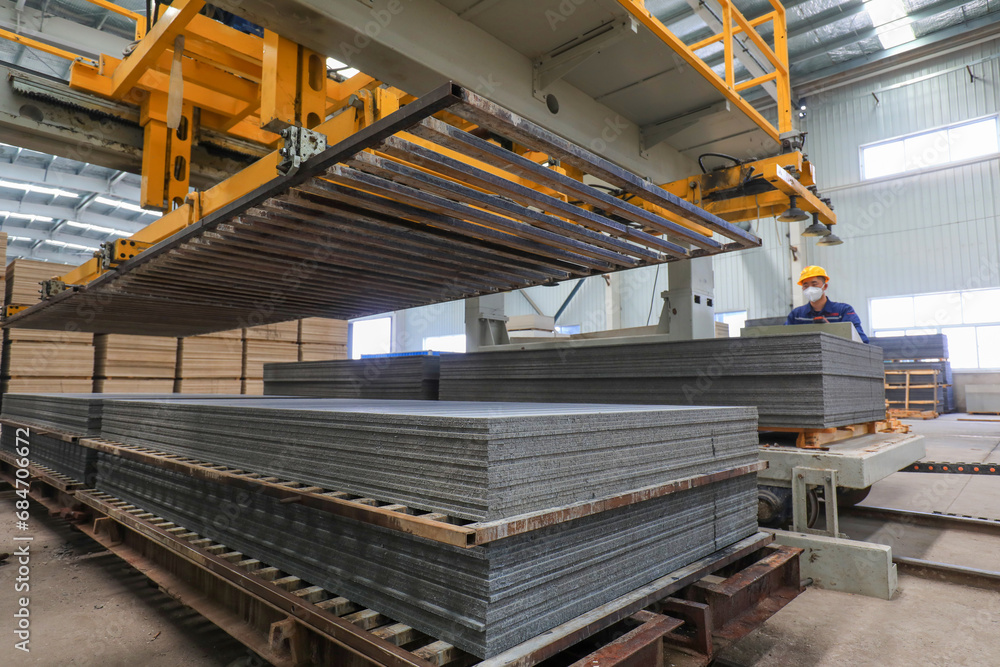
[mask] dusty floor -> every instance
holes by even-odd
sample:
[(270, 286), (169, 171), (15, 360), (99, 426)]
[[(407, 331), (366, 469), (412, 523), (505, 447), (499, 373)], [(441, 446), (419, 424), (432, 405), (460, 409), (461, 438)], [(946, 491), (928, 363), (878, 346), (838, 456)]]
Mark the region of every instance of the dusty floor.
[[(1000, 665), (1000, 590), (986, 590), (901, 575), (897, 595), (888, 601), (810, 588), (763, 625), (723, 654), (728, 664), (759, 667), (924, 666), (957, 666), (980, 667)], [(985, 476), (897, 473), (876, 484), (863, 505), (955, 513), (1000, 520), (1000, 476)], [(845, 517), (840, 530), (852, 538), (890, 544), (895, 554), (1000, 571), (1000, 536), (962, 530), (942, 531), (910, 525), (888, 529), (880, 522)], [(966, 415), (946, 415), (932, 421), (908, 421), (914, 432), (925, 435), (929, 462), (1000, 462), (1000, 422), (965, 422)]]
[(32, 536), (30, 569), (30, 654), (15, 649), (14, 622), (17, 599), (25, 593), (15, 593), (18, 564), (8, 558), (0, 568), (0, 665), (131, 667), (225, 667), (248, 652), (223, 632), (147, 584), (146, 578), (60, 519), (50, 518), (44, 508), (32, 512), (28, 532), (15, 531), (14, 502), (8, 489), (0, 502), (0, 553), (15, 551), (15, 534)]
[[(49, 517), (44, 510), (33, 513), (28, 533), (15, 531), (13, 502), (8, 491), (0, 495), (0, 553), (13, 551), (13, 535), (33, 534), (31, 572), (31, 653), (14, 650), (13, 620), (17, 566), (8, 560), (0, 569), (0, 666), (13, 665), (128, 667), (223, 667), (245, 663), (246, 650), (224, 633), (148, 585), (146, 579), (63, 522)], [(982, 667), (1000, 665), (1000, 593), (902, 575), (896, 598), (886, 601), (810, 588), (761, 627), (722, 655), (721, 664), (751, 667), (944, 666)], [(864, 505), (960, 513), (1000, 519), (1000, 477), (983, 477), (898, 473), (877, 484)], [(890, 535), (896, 553), (1000, 571), (1000, 538), (962, 531), (940, 532), (911, 525)], [(958, 416), (950, 415), (934, 421), (909, 423), (927, 438), (928, 460), (960, 462), (1000, 462), (1000, 423), (958, 421)], [(879, 524), (851, 518), (842, 524), (842, 530), (857, 539), (886, 540), (886, 533)]]

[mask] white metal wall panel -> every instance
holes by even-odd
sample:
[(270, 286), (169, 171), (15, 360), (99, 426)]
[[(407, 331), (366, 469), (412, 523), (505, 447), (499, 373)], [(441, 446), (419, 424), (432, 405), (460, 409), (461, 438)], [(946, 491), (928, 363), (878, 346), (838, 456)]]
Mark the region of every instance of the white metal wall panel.
[(424, 350), (423, 340), (428, 337), (461, 334), (465, 332), (464, 317), (465, 319), (464, 301), (455, 301), (399, 311), (395, 312), (394, 352), (407, 352)]
[[(931, 61), (807, 98), (808, 116), (803, 127), (809, 132), (807, 146), (818, 170), (820, 190), (832, 197), (839, 220), (834, 230), (846, 243), (826, 249), (804, 239), (807, 263), (823, 265), (831, 275), (830, 298), (852, 304), (869, 329), (869, 298), (1000, 285), (1000, 238), (1000, 162), (997, 158), (875, 182), (862, 182), (859, 147), (865, 144), (983, 117), (1000, 112), (1000, 39)], [(977, 80), (969, 81), (968, 62)]]
[(788, 237), (788, 223), (777, 222), (773, 217), (754, 222), (752, 230), (762, 238), (762, 247), (713, 257), (716, 312), (748, 311), (748, 318), (774, 317), (787, 314), (790, 308), (790, 272), (791, 256)]
[[(817, 166), (821, 191), (832, 196), (839, 221), (835, 231), (846, 244), (829, 248), (815, 247), (815, 239), (802, 239), (799, 249), (806, 263), (823, 265), (831, 274), (830, 298), (853, 304), (868, 329), (868, 298), (1000, 285), (1000, 160), (995, 159), (877, 183), (862, 183), (859, 149), (861, 145), (1000, 112), (1000, 39), (939, 58), (805, 98), (809, 115), (800, 124), (808, 134), (806, 150)], [(754, 231), (764, 239), (762, 248), (714, 257), (716, 312), (747, 310), (750, 318), (779, 316), (788, 313), (793, 282), (787, 225), (769, 218), (754, 224)], [(668, 288), (666, 267), (661, 268), (654, 286), (655, 267), (621, 272), (621, 327), (634, 327), (657, 323), (661, 304), (659, 293)], [(419, 350), (424, 337), (464, 333), (464, 306), (461, 301), (405, 311), (398, 328), (399, 351)], [(606, 283), (602, 277), (590, 277), (558, 323), (581, 326), (584, 332), (606, 329)], [(546, 315), (553, 315), (574, 286), (574, 281), (552, 287), (533, 287), (528, 292)], [(507, 315), (529, 314), (535, 311), (518, 293), (506, 295)], [(977, 79), (972, 83), (964, 66), (968, 62)], [(921, 80), (916, 79), (952, 68), (956, 70)]]

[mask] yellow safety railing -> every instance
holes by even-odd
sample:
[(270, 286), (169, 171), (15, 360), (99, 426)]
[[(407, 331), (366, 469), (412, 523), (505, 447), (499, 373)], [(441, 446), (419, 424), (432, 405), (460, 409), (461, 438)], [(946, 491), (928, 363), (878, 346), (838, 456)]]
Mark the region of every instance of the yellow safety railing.
[[(686, 44), (644, 7), (644, 0), (617, 0), (623, 7), (676, 52), (732, 103), (778, 142), (781, 134), (792, 130), (792, 111), (788, 59), (786, 16), (785, 9), (779, 0), (770, 0), (773, 11), (749, 21), (730, 0), (718, 0), (722, 10), (722, 32), (690, 45)], [(734, 37), (744, 34), (764, 55), (773, 70), (762, 75), (740, 81), (736, 81), (733, 43)], [(777, 85), (778, 127), (776, 128), (739, 93), (772, 81)], [(696, 52), (720, 41), (723, 43), (725, 63), (724, 76), (720, 76)], [(769, 22), (773, 24), (772, 44), (768, 44), (756, 28)]]

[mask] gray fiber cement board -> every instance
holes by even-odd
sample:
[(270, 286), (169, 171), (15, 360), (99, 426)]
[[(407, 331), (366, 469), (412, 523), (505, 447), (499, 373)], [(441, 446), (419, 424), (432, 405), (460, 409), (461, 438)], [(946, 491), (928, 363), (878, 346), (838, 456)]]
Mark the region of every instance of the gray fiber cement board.
[(130, 461), (118, 461), (110, 474), (99, 478), (97, 488), (298, 577), (482, 657), (490, 657), (756, 532), (756, 478), (751, 474), (469, 549), (459, 548), (376, 527), (257, 494), (246, 497), (234, 488)]
[(451, 355), (441, 358), (440, 400), (568, 402), (688, 405), (746, 405), (758, 408), (760, 426), (804, 428), (826, 428), (885, 419), (884, 373), (881, 349), (823, 333), (810, 333), (756, 338), (731, 338), (670, 342), (654, 339), (621, 343), (575, 345)]

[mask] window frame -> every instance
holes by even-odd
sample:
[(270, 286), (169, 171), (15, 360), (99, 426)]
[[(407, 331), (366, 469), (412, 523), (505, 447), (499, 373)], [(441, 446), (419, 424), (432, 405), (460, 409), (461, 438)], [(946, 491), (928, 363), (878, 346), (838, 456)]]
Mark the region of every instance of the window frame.
[(906, 156), (904, 151), (904, 170), (870, 178), (866, 176), (865, 161), (865, 150), (880, 146), (897, 143), (904, 144), (906, 140), (943, 131), (948, 131), (961, 127), (978, 123), (989, 120), (993, 120), (997, 136), (997, 145), (1000, 150), (1000, 112), (996, 112), (986, 115), (958, 122), (946, 124), (919, 131), (879, 140), (859, 145), (858, 152), (860, 181), (865, 182), (872, 182), (884, 179), (895, 178), (923, 173), (927, 171), (938, 170), (964, 164), (993, 159), (1000, 155), (1000, 151), (989, 153), (974, 157), (948, 161), (940, 164), (929, 165), (914, 169), (905, 169)]
[[(1000, 366), (983, 366), (978, 337), (980, 328), (1000, 326), (1000, 313), (995, 320), (984, 322), (966, 322), (963, 309), (961, 323), (921, 324), (914, 309), (913, 318), (913, 325), (902, 327), (898, 326), (878, 328), (872, 325), (871, 339), (873, 344), (878, 345), (877, 338), (887, 337), (879, 334), (905, 335), (915, 335), (908, 332), (916, 330), (926, 330), (936, 334), (943, 333), (943, 329), (970, 329), (977, 341), (976, 348), (976, 366), (955, 366), (953, 361), (953, 368), (959, 372), (993, 372), (1000, 371)], [(875, 322), (875, 301), (908, 298), (912, 300), (918, 297), (937, 295), (958, 294), (961, 302), (965, 302), (964, 294), (974, 294), (978, 292), (996, 291), (1000, 288), (991, 286), (973, 289), (960, 289), (904, 295), (881, 296), (868, 298), (869, 322)]]

